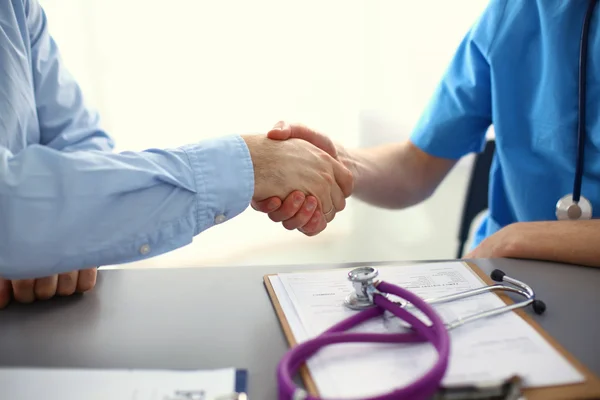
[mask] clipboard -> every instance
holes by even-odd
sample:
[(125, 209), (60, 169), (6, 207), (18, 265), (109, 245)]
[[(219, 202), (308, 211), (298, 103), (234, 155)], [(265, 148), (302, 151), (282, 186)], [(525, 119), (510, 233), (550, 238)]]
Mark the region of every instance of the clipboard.
[[(575, 368), (585, 377), (585, 381), (581, 383), (561, 386), (552, 386), (537, 388), (529, 388), (523, 389), (523, 394), (527, 400), (569, 400), (600, 399), (600, 379), (590, 370), (581, 363), (565, 349), (540, 326), (522, 307), (513, 311), (523, 319), (532, 327)], [(297, 343), (270, 281), (270, 277), (279, 274), (268, 274), (263, 277), (264, 283), (287, 341), (290, 347), (296, 346)], [(319, 396), (318, 390), (306, 364), (300, 367), (299, 373), (307, 391), (313, 396)], [(486, 284), (491, 285), (496, 283), (477, 266), (469, 262), (461, 262), (470, 269)], [(513, 300), (503, 292), (494, 294), (498, 296), (507, 304), (514, 304)], [(320, 270), (310, 270), (316, 272)]]

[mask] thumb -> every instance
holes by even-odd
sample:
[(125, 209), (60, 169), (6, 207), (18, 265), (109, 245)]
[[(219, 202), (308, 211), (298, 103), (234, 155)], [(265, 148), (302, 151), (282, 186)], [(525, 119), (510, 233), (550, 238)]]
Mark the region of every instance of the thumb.
[(286, 140), (290, 138), (292, 133), (291, 126), (287, 123), (283, 121), (279, 121), (267, 134), (267, 138), (275, 140)]
[(335, 145), (330, 138), (325, 135), (311, 129), (303, 125), (297, 124), (291, 125), (285, 122), (279, 122), (267, 135), (270, 139), (279, 140), (286, 140), (292, 138), (302, 139), (310, 143), (326, 152), (332, 157), (337, 159), (337, 150)]
[(12, 284), (10, 280), (6, 280), (0, 277), (0, 309), (2, 309), (6, 307), (10, 301), (10, 300), (12, 296)]

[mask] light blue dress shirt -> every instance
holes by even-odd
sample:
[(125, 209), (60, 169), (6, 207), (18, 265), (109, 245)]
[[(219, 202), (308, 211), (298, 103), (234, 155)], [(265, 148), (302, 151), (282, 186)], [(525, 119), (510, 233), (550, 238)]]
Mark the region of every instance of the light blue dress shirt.
[(0, 0), (0, 276), (10, 279), (40, 277), (83, 268), (134, 261), (168, 252), (191, 242), (192, 238), (217, 223), (233, 218), (248, 207), (254, 188), (253, 165), (245, 143), (239, 135), (209, 140), (169, 150), (152, 149), (142, 152), (113, 153), (111, 139), (100, 126), (98, 115), (85, 104), (82, 92), (61, 61), (58, 49), (49, 32), (45, 14), (36, 0)]
[[(487, 129), (493, 124), (496, 137), (496, 152), (490, 174), (489, 211), (477, 232), (474, 246), (503, 227), (518, 221), (556, 220), (555, 205), (560, 198), (573, 192), (576, 160), (578, 101), (578, 75), (580, 36), (588, 1), (582, 0), (492, 0), (481, 17), (464, 38), (433, 98), (412, 134), (412, 141), (427, 153), (444, 158), (457, 159), (468, 153), (482, 151)], [(600, 7), (596, 7), (590, 26), (587, 79), (587, 139), (585, 145), (585, 162), (582, 193), (593, 205), (595, 219), (600, 216), (600, 107), (600, 34), (599, 26)]]

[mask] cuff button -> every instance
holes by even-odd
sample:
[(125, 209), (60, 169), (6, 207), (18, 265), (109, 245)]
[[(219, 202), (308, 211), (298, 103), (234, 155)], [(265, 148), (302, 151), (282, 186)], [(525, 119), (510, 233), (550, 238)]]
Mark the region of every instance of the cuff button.
[(143, 255), (145, 255), (149, 253), (150, 251), (150, 246), (147, 244), (145, 244), (140, 247), (139, 252)]

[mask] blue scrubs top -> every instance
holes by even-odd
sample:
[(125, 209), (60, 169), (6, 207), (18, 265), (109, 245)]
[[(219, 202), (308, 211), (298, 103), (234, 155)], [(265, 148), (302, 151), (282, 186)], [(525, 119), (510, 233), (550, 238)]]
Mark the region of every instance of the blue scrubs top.
[[(577, 155), (578, 75), (580, 37), (588, 0), (492, 0), (484, 12), (462, 41), (430, 103), (417, 124), (411, 138), (414, 144), (427, 153), (444, 158), (457, 159), (469, 153), (482, 151), (485, 141), (486, 131), (493, 124), (496, 137), (496, 153), (490, 172), (489, 211), (476, 234), (474, 245), (506, 225), (520, 221), (556, 220), (555, 207), (559, 198), (572, 193)], [(598, 4), (591, 19), (587, 61), (587, 135), (582, 193), (592, 204), (595, 219), (600, 211), (600, 83), (600, 35), (598, 24), (600, 9)]]

